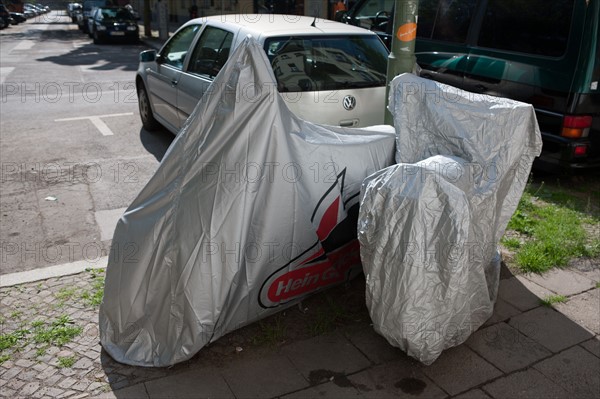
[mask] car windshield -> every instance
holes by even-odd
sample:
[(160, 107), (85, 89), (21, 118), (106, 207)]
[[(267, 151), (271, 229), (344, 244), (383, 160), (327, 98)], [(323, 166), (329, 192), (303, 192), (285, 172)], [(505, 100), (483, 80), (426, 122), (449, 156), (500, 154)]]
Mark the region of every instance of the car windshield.
[(279, 92), (296, 92), (351, 89), (355, 88), (376, 87), (385, 86), (388, 53), (385, 47), (378, 37), (369, 35), (357, 35), (353, 36), (293, 36), (268, 38), (265, 42), (265, 48), (277, 81)]
[(101, 9), (100, 13), (101, 19), (106, 20), (120, 20), (118, 21), (127, 20), (133, 20), (133, 17), (127, 9), (123, 8), (121, 9)]

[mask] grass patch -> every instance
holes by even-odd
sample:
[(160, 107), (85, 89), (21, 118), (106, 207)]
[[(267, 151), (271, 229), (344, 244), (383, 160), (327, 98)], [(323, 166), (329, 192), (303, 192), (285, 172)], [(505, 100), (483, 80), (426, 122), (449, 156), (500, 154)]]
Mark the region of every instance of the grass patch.
[(59, 357), (58, 360), (58, 367), (61, 368), (68, 368), (72, 367), (75, 362), (76, 361), (75, 356), (70, 356), (66, 357)]
[(76, 290), (75, 288), (61, 288), (55, 295), (55, 297), (61, 301), (65, 301), (70, 299), (74, 297)]
[(33, 336), (33, 340), (37, 343), (44, 343), (50, 345), (63, 346), (81, 333), (83, 329), (81, 327), (73, 325), (73, 321), (68, 316), (63, 315), (49, 325), (38, 325), (34, 327)]
[(31, 325), (33, 327), (31, 328), (35, 328), (42, 327), (44, 324), (44, 322), (40, 320), (37, 320), (33, 321)]
[(502, 245), (503, 245), (507, 248), (512, 250), (516, 250), (520, 248), (521, 247), (521, 243), (519, 239), (513, 237), (507, 238), (508, 237), (503, 237), (501, 241)]
[(554, 304), (559, 303), (563, 303), (567, 301), (566, 297), (562, 295), (551, 295), (551, 296), (544, 297), (546, 298), (540, 300), (540, 303), (544, 306), (550, 307)]
[(348, 318), (344, 310), (345, 309), (327, 294), (325, 303), (321, 306), (317, 308), (315, 316), (307, 327), (311, 335), (316, 336), (325, 334), (335, 329), (336, 325), (340, 322)]
[(22, 316), (23, 312), (21, 311), (14, 311), (10, 314), (10, 318), (13, 319), (18, 319)]
[[(52, 345), (59, 347), (64, 345), (71, 341), (83, 331), (83, 328), (76, 326), (68, 316), (64, 315), (49, 324), (41, 320), (35, 320), (30, 324), (30, 328), (22, 328), (7, 334), (0, 334), (0, 359), (4, 359), (1, 363), (11, 358), (11, 352), (17, 351), (31, 343), (42, 345), (36, 349), (36, 357), (44, 356), (48, 347)], [(5, 351), (9, 351), (9, 353), (1, 353)]]
[(92, 275), (92, 290), (86, 290), (81, 294), (81, 298), (87, 306), (98, 307), (102, 302), (104, 290), (104, 275), (103, 270), (90, 269), (89, 271)]
[(11, 359), (11, 356), (9, 355), (0, 355), (0, 365), (7, 361)]
[(286, 338), (286, 324), (281, 314), (276, 314), (273, 318), (263, 321), (259, 322), (260, 333), (252, 339), (255, 345), (269, 344), (267, 345), (276, 345), (282, 343)]
[(515, 262), (522, 271), (541, 273), (553, 268), (566, 266), (571, 259), (581, 257), (596, 257), (600, 255), (600, 240), (589, 233), (600, 226), (600, 218), (589, 210), (589, 206), (582, 205), (581, 199), (573, 197), (559, 188), (555, 191), (546, 188), (542, 185), (535, 191), (530, 187), (524, 192), (517, 209), (510, 221), (507, 229), (519, 233), (524, 239), (524, 243), (510, 236), (503, 238), (502, 243), (505, 247), (515, 251)]
[(21, 329), (7, 334), (0, 334), (0, 351), (2, 351), (13, 348), (21, 341), (26, 337), (30, 330)]
[(600, 282), (596, 282), (596, 283), (595, 287), (598, 288), (600, 288)]

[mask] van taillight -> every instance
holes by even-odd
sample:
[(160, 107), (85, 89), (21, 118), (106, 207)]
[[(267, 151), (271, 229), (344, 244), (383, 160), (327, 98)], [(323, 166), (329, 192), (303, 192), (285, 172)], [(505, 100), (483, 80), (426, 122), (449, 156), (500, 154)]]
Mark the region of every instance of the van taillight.
[(577, 145), (573, 147), (573, 155), (578, 157), (585, 156), (587, 153), (587, 145)]
[(589, 133), (590, 128), (592, 124), (592, 116), (576, 116), (570, 115), (564, 117), (563, 122), (563, 126), (561, 136), (568, 138), (574, 138), (572, 139), (587, 137)]

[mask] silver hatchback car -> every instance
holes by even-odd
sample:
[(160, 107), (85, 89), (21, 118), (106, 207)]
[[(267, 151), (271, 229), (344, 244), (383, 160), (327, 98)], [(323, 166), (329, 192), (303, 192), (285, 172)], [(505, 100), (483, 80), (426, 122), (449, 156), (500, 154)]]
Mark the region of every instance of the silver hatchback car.
[(261, 14), (227, 15), (194, 19), (183, 25), (164, 45), (157, 54), (154, 50), (142, 51), (136, 79), (140, 115), (145, 129), (152, 130), (162, 125), (174, 134), (178, 132), (234, 49), (249, 35), (256, 39), (264, 49), (273, 69), (279, 91), (292, 112), (302, 119), (321, 124), (349, 127), (360, 127), (382, 124), (384, 120), (386, 74), (388, 51), (376, 34), (364, 29), (327, 20), (301, 16)]

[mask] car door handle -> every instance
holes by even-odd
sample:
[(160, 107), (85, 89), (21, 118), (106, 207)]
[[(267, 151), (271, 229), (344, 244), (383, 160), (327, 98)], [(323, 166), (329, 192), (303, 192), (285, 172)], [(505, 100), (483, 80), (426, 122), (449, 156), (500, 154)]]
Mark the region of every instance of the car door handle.
[(178, 84), (178, 80), (174, 79), (172, 79), (171, 82), (172, 87), (174, 87)]

